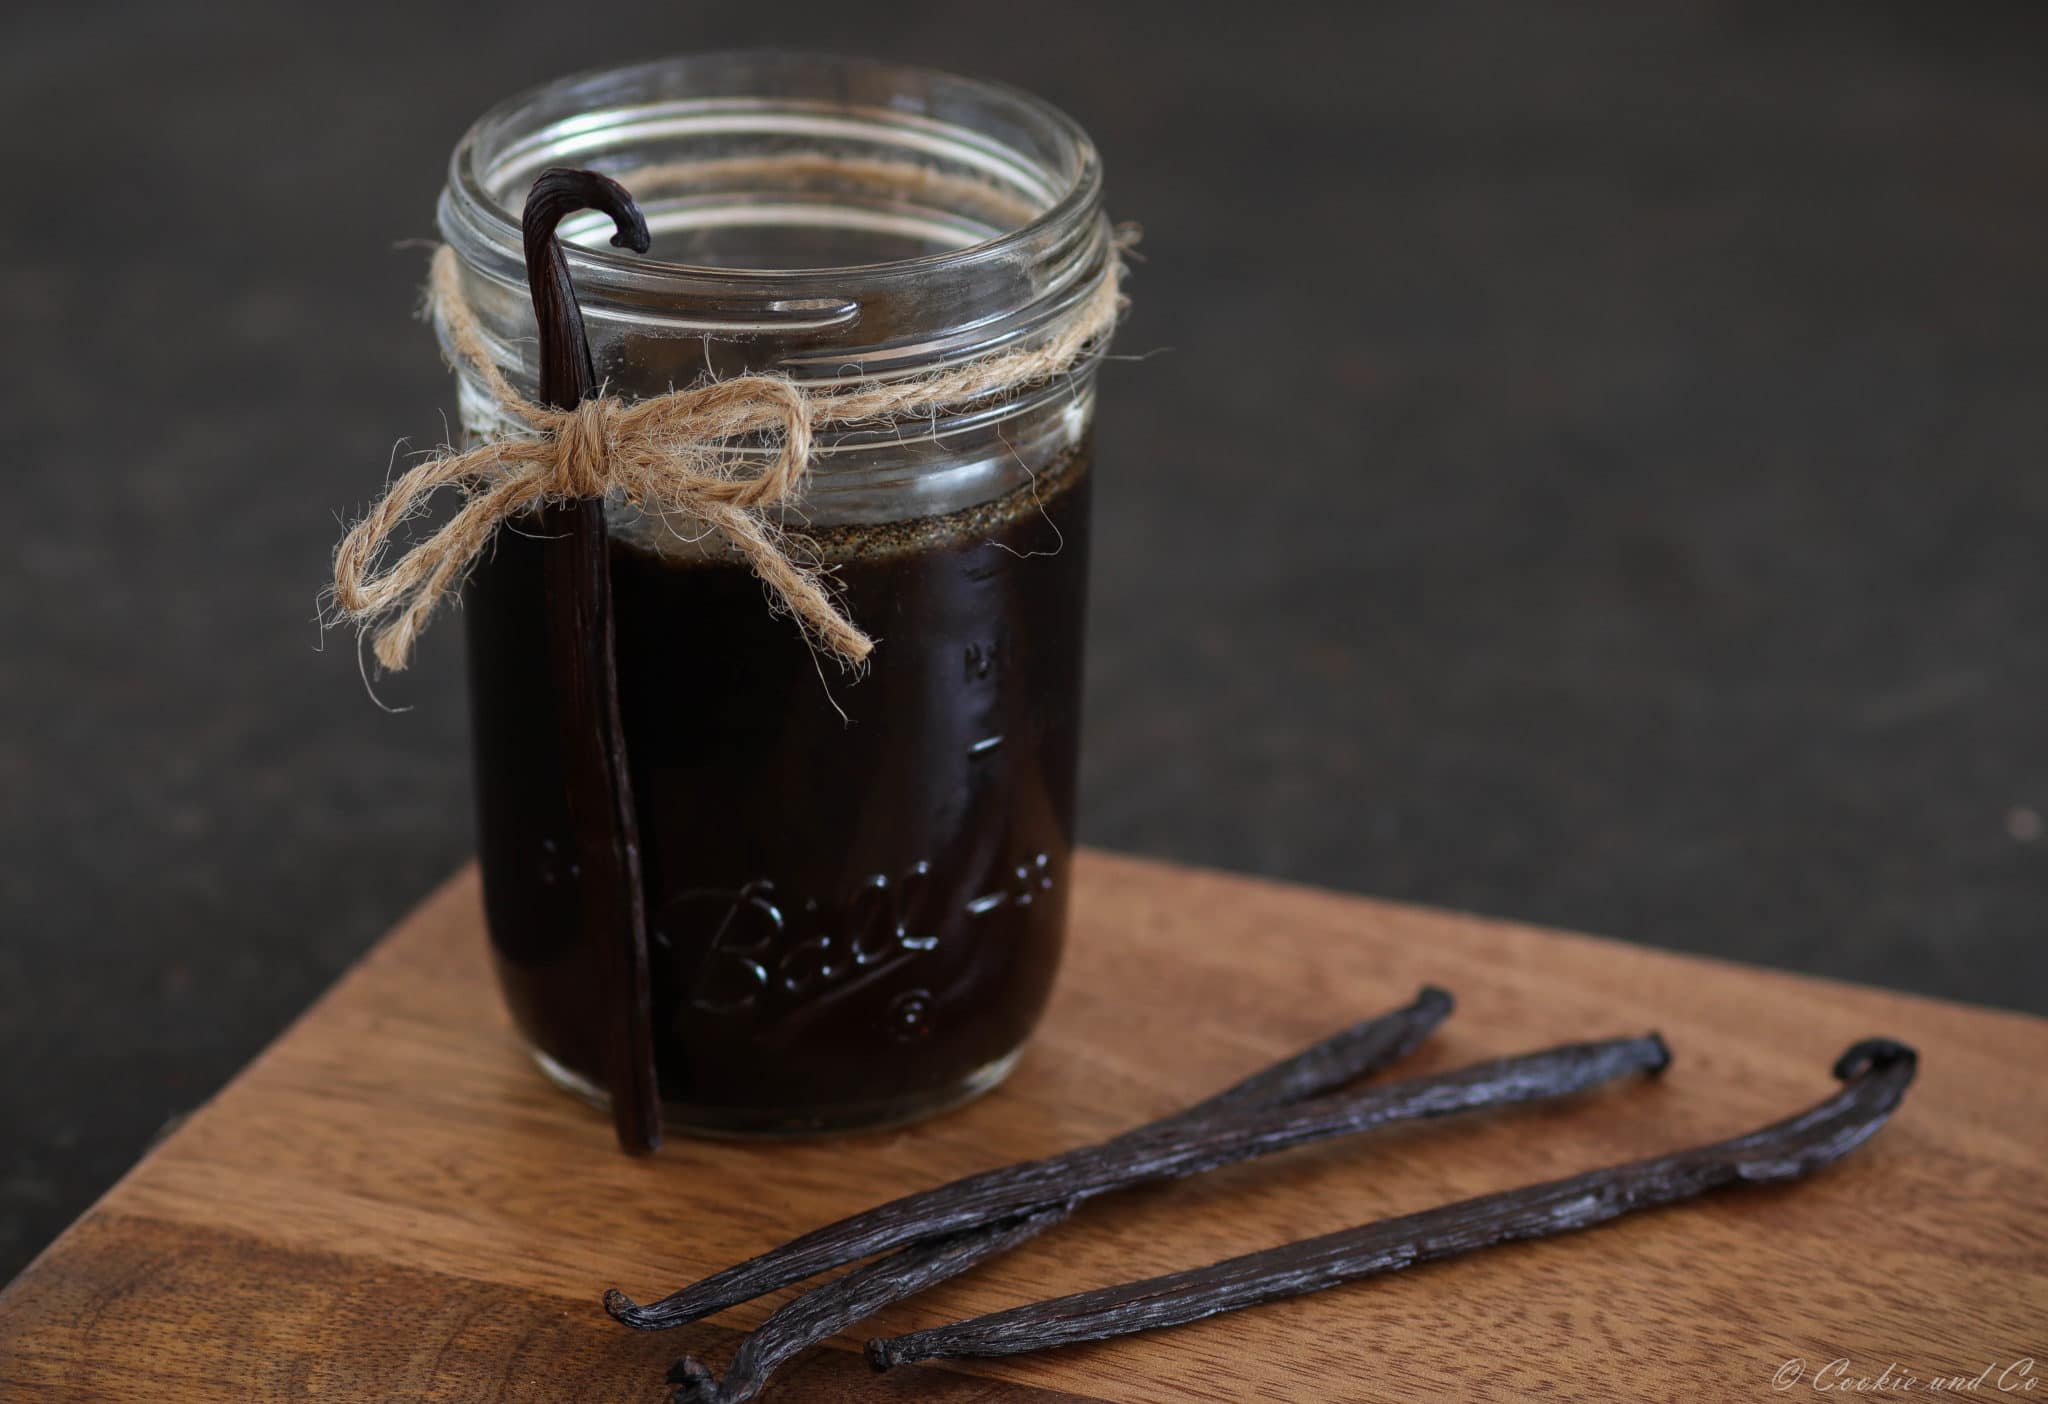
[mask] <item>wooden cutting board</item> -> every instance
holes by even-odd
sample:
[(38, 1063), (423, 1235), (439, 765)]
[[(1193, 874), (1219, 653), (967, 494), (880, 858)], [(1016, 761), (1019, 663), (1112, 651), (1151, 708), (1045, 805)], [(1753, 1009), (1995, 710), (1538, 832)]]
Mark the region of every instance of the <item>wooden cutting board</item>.
[(685, 1350), (723, 1361), (770, 1302), (664, 1334), (631, 1334), (602, 1315), (598, 1293), (613, 1283), (642, 1299), (906, 1189), (1102, 1136), (1195, 1099), (1334, 1027), (1405, 1000), (1426, 980), (1454, 989), (1460, 1009), (1408, 1067), (1424, 1072), (1566, 1040), (1660, 1028), (1677, 1053), (1670, 1073), (1560, 1105), (1395, 1130), (1094, 1203), (1059, 1230), (876, 1321), (892, 1331), (1225, 1256), (1444, 1201), (1736, 1133), (1809, 1104), (1830, 1091), (1829, 1062), (1857, 1036), (1890, 1033), (1922, 1049), (1922, 1075), (1894, 1122), (1854, 1157), (1802, 1186), (1730, 1192), (1577, 1236), (1508, 1248), (1152, 1336), (968, 1369), (926, 1365), (873, 1376), (846, 1340), (791, 1369), (768, 1398), (876, 1401), (1590, 1399), (1720, 1400), (1799, 1396), (1823, 1383), (1992, 1373), (1972, 1398), (2033, 1373), (2032, 1397), (2048, 1399), (2048, 1021), (1108, 855), (1079, 862), (1070, 957), (1047, 1025), (1009, 1084), (969, 1108), (913, 1129), (826, 1144), (753, 1146), (677, 1141), (649, 1161), (616, 1155), (605, 1119), (544, 1085), (513, 1039), (487, 971), (474, 872), (455, 876), (224, 1091), (167, 1139), (0, 1297), (0, 1397), (9, 1400), (662, 1400), (661, 1374)]

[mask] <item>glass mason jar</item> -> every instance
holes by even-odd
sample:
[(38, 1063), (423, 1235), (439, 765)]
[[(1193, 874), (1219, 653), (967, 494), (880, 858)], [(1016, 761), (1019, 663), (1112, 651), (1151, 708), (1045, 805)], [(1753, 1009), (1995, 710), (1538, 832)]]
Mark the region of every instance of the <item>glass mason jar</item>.
[[(823, 435), (793, 519), (839, 584), (846, 613), (877, 642), (863, 677), (818, 656), (721, 541), (608, 504), (618, 686), (642, 856), (657, 1074), (667, 1122), (676, 1129), (763, 1135), (893, 1124), (954, 1105), (1001, 1081), (1046, 1005), (1063, 939), (1073, 831), (1095, 362), (1052, 381), (937, 419)], [(539, 371), (517, 219), (529, 185), (549, 165), (602, 170), (635, 193), (654, 238), (644, 258), (611, 249), (606, 217), (586, 211), (560, 227), (599, 378), (628, 399), (744, 372), (776, 371), (818, 388), (922, 374), (1041, 340), (1075, 312), (1115, 259), (1094, 147), (1072, 120), (1025, 94), (932, 71), (829, 57), (752, 53), (687, 57), (565, 79), (506, 102), (482, 118), (455, 150), (438, 217), (494, 360), (531, 397)], [(579, 933), (562, 764), (532, 706), (550, 688), (538, 542), (508, 523), (465, 587), (476, 794), (486, 912), (497, 968), (517, 1026), (552, 1079), (600, 1099), (610, 1001), (593, 941)], [(504, 430), (485, 387), (465, 373), (457, 386), (466, 435)]]

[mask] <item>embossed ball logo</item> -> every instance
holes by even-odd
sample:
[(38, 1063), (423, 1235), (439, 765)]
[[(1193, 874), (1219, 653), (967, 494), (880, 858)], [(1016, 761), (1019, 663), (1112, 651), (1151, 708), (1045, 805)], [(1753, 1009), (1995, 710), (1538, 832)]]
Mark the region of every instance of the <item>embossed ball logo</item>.
[[(769, 878), (734, 887), (685, 890), (664, 904), (651, 925), (650, 940), (680, 960), (697, 950), (679, 1020), (695, 1015), (744, 1016), (772, 1022), (938, 948), (941, 933), (1007, 908), (1026, 908), (1053, 889), (1050, 855), (1037, 851), (1020, 862), (1001, 865), (981, 890), (946, 920), (937, 919), (932, 907), (952, 904), (932, 891), (930, 862), (913, 862), (898, 877), (871, 873), (851, 889), (823, 901), (786, 892)], [(885, 1016), (892, 1038), (915, 1042), (930, 1034), (939, 1000), (930, 989), (916, 988), (893, 995)]]

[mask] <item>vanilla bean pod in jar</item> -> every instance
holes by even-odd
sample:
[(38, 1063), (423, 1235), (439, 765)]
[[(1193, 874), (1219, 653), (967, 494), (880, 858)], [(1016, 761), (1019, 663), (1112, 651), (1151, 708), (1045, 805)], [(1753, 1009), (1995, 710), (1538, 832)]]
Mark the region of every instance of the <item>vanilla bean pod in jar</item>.
[[(654, 1061), (666, 1121), (681, 1130), (773, 1134), (890, 1124), (953, 1105), (1001, 1080), (1044, 1009), (1063, 941), (1072, 846), (1095, 368), (1114, 322), (1120, 266), (1091, 143), (1069, 119), (1025, 94), (928, 71), (832, 58), (750, 54), (683, 58), (565, 80), (506, 103), (478, 122), (456, 151), (440, 210), (447, 288), (439, 326), (457, 371), (463, 428), (473, 444), (531, 435), (504, 397), (535, 393), (534, 323), (520, 241), (520, 204), (543, 169), (570, 164), (606, 174), (632, 192), (652, 237), (645, 257), (607, 248), (612, 223), (592, 211), (558, 226), (597, 377), (624, 407), (704, 386), (786, 386), (803, 402), (789, 412), (691, 400), (681, 426), (590, 418), (596, 460), (670, 455), (697, 486), (673, 500), (600, 472), (585, 491), (606, 493), (613, 667), (637, 835)], [(619, 999), (577, 896), (583, 871), (548, 716), (562, 679), (546, 628), (548, 536), (518, 514), (500, 522), (463, 586), (484, 896), (495, 959), (516, 1023), (550, 1077), (600, 1096)], [(503, 376), (495, 388), (450, 325)], [(847, 637), (874, 649), (852, 670)]]

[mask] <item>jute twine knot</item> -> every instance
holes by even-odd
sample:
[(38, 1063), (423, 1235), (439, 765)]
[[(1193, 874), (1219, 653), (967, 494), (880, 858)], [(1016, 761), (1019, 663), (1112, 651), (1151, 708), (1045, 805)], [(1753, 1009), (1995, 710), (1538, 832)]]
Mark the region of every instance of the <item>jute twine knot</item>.
[[(1050, 337), (1026, 350), (1000, 353), (919, 377), (862, 384), (845, 390), (809, 391), (784, 376), (761, 374), (715, 380), (633, 402), (606, 395), (561, 411), (522, 398), (494, 364), (462, 288), (454, 250), (442, 245), (433, 256), (427, 306), (452, 354), (484, 383), (504, 416), (524, 431), (459, 451), (444, 447), (401, 474), (336, 548), (333, 599), (339, 616), (373, 631), (373, 654), (386, 670), (402, 670), (433, 611), (461, 581), (500, 524), (544, 505), (617, 494), (646, 513), (701, 522), (730, 544), (765, 585), (771, 605), (792, 615), (813, 642), (852, 666), (866, 660), (874, 644), (847, 616), (829, 588), (828, 576), (784, 530), (779, 516), (803, 488), (818, 429), (928, 418), (1069, 373), (1099, 353), (1123, 308), (1121, 257), (1112, 256), (1098, 284)], [(445, 488), (461, 492), (463, 503), (445, 524), (386, 562), (399, 529)], [(1117, 235), (1117, 254), (1136, 240), (1135, 230)]]

